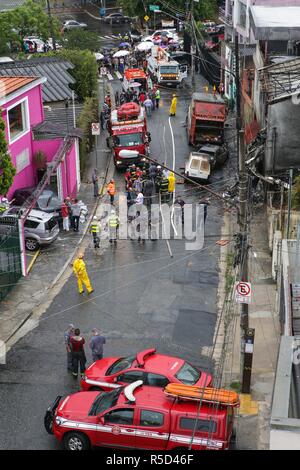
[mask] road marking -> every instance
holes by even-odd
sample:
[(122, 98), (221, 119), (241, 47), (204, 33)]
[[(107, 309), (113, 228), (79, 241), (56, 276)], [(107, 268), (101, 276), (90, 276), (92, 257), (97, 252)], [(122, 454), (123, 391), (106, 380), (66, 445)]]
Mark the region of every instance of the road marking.
[(117, 77), (117, 78), (121, 80), (123, 78), (122, 74), (118, 71), (115, 72), (115, 73)]
[[(169, 125), (171, 133), (172, 140), (173, 158), (173, 164), (172, 168), (174, 172), (175, 171), (176, 155), (175, 144), (173, 131), (171, 123), (171, 117), (169, 117)], [(171, 216), (171, 223), (176, 236), (177, 236), (177, 231), (174, 224), (174, 205), (175, 197), (176, 187), (174, 189), (173, 196), (173, 202)], [(175, 182), (175, 187), (176, 185), (176, 183)]]
[(109, 73), (107, 73), (107, 76), (108, 80), (112, 81), (113, 80), (114, 80), (113, 76)]

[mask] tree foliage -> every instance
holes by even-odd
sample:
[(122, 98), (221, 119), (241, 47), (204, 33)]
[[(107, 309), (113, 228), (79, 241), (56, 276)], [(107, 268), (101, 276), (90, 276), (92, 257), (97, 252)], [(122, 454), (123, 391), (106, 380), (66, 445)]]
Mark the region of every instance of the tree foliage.
[(0, 195), (6, 195), (13, 182), (14, 177), (16, 173), (16, 170), (12, 163), (10, 155), (9, 156), (5, 132), (5, 124), (1, 116), (1, 108), (0, 110)]
[[(118, 3), (125, 13), (129, 16), (137, 16), (142, 19), (147, 13), (150, 18), (153, 14), (149, 9), (149, 5), (154, 4), (159, 6), (161, 10), (175, 17), (176, 13), (185, 15), (186, 11), (186, 6), (187, 0), (156, 0), (158, 1), (150, 0), (118, 0)], [(201, 0), (198, 2), (194, 2), (194, 15), (196, 20), (215, 19), (217, 14), (217, 8), (218, 4), (217, 0)], [(190, 3), (194, 0), (190, 0)], [(162, 17), (164, 16), (162, 12)]]
[(94, 137), (91, 133), (91, 127), (92, 123), (98, 121), (98, 99), (94, 98), (86, 98), (84, 104), (84, 105), (78, 120), (78, 125), (83, 131), (83, 137), (80, 142), (80, 164), (82, 173), (85, 169), (87, 157), (92, 150), (94, 142)]
[(70, 49), (89, 50), (94, 52), (99, 51), (101, 46), (101, 42), (99, 37), (97, 33), (85, 30), (75, 29), (64, 33), (63, 44), (66, 49)]
[(74, 78), (77, 82), (72, 86), (77, 95), (80, 101), (84, 101), (85, 98), (89, 97), (93, 97), (97, 95), (98, 91), (98, 68), (97, 63), (95, 57), (92, 52), (85, 50), (69, 50), (63, 49), (59, 52), (59, 56), (64, 58), (70, 62), (74, 65), (74, 69), (70, 69), (69, 72)]
[[(0, 17), (0, 53), (5, 53), (8, 51), (11, 44), (16, 43), (22, 46), (22, 41), (24, 37), (32, 35), (37, 36), (46, 41), (51, 35), (49, 19), (45, 9), (45, 0), (27, 0), (24, 4), (12, 10), (1, 12)], [(56, 18), (52, 16), (52, 22), (55, 35), (56, 38), (60, 36), (60, 27), (59, 22)]]

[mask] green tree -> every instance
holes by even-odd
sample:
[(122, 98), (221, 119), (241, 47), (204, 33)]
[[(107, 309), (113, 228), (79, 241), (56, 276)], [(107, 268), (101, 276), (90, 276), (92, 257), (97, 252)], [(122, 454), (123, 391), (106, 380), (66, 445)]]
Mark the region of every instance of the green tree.
[(90, 50), (95, 52), (99, 50), (101, 46), (101, 42), (99, 37), (97, 33), (84, 30), (75, 29), (69, 31), (64, 34), (63, 42), (65, 49), (69, 49)]
[(298, 210), (296, 209), (300, 209), (300, 175), (299, 175), (294, 178), (292, 189), (292, 208)]
[(63, 49), (59, 52), (59, 56), (63, 57), (74, 65), (74, 69), (70, 69), (69, 72), (74, 78), (76, 82), (73, 86), (73, 88), (77, 95), (80, 101), (84, 101), (85, 98), (89, 97), (93, 97), (97, 95), (98, 91), (98, 68), (97, 63), (95, 57), (93, 53), (87, 50), (65, 50)]
[[(51, 36), (49, 19), (45, 9), (45, 0), (27, 0), (24, 4), (12, 10), (3, 12), (0, 15), (0, 52), (2, 50), (7, 51), (7, 44), (12, 45), (11, 44), (16, 42), (22, 45), (22, 39), (27, 36), (31, 35), (35, 35), (45, 40)], [(52, 17), (53, 28), (56, 38), (60, 36), (60, 24), (56, 17)]]
[(5, 124), (1, 116), (1, 108), (0, 111), (0, 195), (6, 195), (13, 182), (14, 177), (16, 173), (16, 170), (12, 163), (11, 158), (8, 152), (8, 148), (5, 133)]
[(87, 157), (92, 150), (94, 142), (94, 137), (91, 133), (91, 124), (98, 121), (98, 99), (95, 97), (91, 97), (85, 99), (83, 108), (79, 117), (78, 122), (78, 126), (82, 129), (83, 133), (83, 137), (80, 142), (80, 166), (82, 173), (84, 170), (86, 165)]

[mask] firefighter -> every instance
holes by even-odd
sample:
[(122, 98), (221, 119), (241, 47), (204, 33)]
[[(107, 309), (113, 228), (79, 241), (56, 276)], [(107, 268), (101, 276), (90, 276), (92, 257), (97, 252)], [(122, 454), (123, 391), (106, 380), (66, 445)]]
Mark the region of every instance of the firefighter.
[(137, 169), (135, 164), (134, 164), (130, 167), (131, 177), (132, 178), (130, 178), (132, 182), (133, 184), (135, 180), (136, 180), (137, 176), (136, 174), (137, 170)]
[(114, 179), (111, 179), (108, 185), (107, 186), (107, 193), (108, 193), (110, 197), (110, 201), (113, 206), (114, 202), (114, 195), (115, 197), (116, 189)]
[(170, 172), (169, 176), (168, 177), (168, 183), (169, 181), (168, 188), (168, 192), (171, 194), (173, 194), (175, 190), (176, 180), (175, 176), (173, 172)]
[(83, 260), (84, 256), (83, 253), (79, 253), (78, 257), (75, 260), (73, 264), (73, 271), (75, 275), (77, 278), (79, 293), (82, 294), (84, 293), (83, 284), (84, 284), (88, 292), (88, 294), (92, 293), (94, 291), (93, 287), (92, 287), (87, 273), (85, 263)]
[(173, 96), (170, 108), (169, 114), (170, 116), (174, 116), (176, 115), (177, 103), (177, 98), (175, 94), (173, 94)]
[(109, 239), (110, 243), (117, 243), (117, 235), (119, 224), (119, 218), (116, 213), (115, 210), (112, 210), (108, 220), (109, 235)]
[(163, 176), (160, 182), (159, 189), (161, 197), (161, 202), (167, 202), (168, 200), (168, 195), (169, 181), (168, 177), (164, 176)]
[(96, 215), (93, 217), (93, 221), (90, 227), (90, 233), (91, 233), (93, 237), (94, 247), (95, 249), (99, 249), (100, 247), (100, 238), (101, 226)]

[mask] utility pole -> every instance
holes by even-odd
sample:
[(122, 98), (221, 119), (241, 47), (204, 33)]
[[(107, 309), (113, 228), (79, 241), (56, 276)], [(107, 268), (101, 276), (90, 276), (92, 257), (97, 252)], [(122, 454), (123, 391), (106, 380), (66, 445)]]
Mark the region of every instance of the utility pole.
[[(248, 216), (247, 212), (248, 190), (248, 176), (245, 163), (246, 159), (245, 151), (244, 132), (242, 128), (241, 115), (241, 93), (240, 70), (240, 60), (238, 34), (235, 34), (235, 73), (236, 95), (236, 120), (237, 142), (237, 155), (239, 175), (239, 207), (238, 222), (240, 229), (239, 237), (240, 251), (240, 269), (239, 278), (240, 282), (248, 282)], [(252, 351), (250, 354), (248, 342), (254, 340), (254, 330), (249, 330), (249, 312), (247, 303), (241, 303), (240, 322), (241, 350), (242, 393), (250, 393), (251, 374), (253, 350), (253, 342), (252, 345)], [(246, 352), (246, 342), (247, 341), (248, 349)]]
[(52, 40), (53, 49), (56, 53), (56, 43), (54, 31), (52, 17), (51, 13), (50, 0), (47, 0), (47, 6), (49, 22), (51, 36)]
[(195, 83), (195, 55), (196, 51), (195, 42), (194, 20), (194, 0), (191, 0), (190, 15), (192, 32), (191, 35), (191, 70), (192, 84), (194, 87)]
[(286, 235), (287, 241), (290, 237), (290, 230), (291, 212), (292, 193), (293, 175), (293, 169), (290, 169), (289, 172), (289, 181), (288, 200), (288, 205), (287, 224), (287, 228)]

